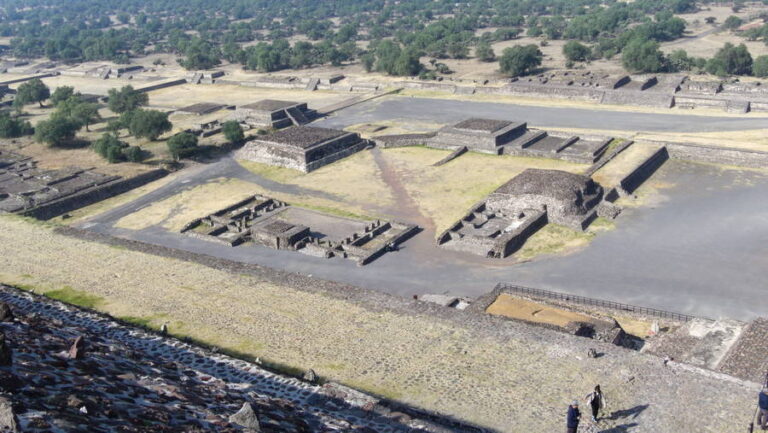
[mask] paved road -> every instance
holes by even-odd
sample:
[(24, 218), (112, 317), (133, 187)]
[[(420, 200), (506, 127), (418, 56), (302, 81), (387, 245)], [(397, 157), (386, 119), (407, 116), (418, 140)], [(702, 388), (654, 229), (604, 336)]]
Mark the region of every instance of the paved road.
[[(255, 263), (407, 296), (424, 293), (447, 293), (476, 297), (488, 292), (499, 280), (576, 294), (712, 317), (751, 318), (768, 312), (768, 300), (762, 292), (768, 277), (768, 176), (750, 172), (724, 171), (701, 165), (671, 161), (656, 174), (656, 179), (675, 186), (665, 191), (666, 201), (654, 206), (629, 209), (618, 218), (616, 231), (600, 234), (589, 247), (578, 253), (519, 264), (476, 257), (434, 247), (432, 233), (426, 231), (405, 243), (401, 251), (387, 254), (368, 266), (358, 267), (348, 260), (317, 258), (289, 251), (279, 251), (257, 246), (226, 247), (152, 227), (139, 232), (111, 227), (120, 217), (151, 202), (190, 186), (188, 179), (181, 178), (147, 196), (98, 217), (86, 226), (92, 230), (249, 263)], [(197, 169), (199, 173), (190, 173), (197, 183), (220, 176), (242, 174), (237, 164), (227, 158), (219, 163)]]
[(357, 124), (388, 120), (405, 119), (412, 121), (443, 123), (454, 123), (469, 117), (482, 117), (523, 121), (527, 121), (530, 126), (541, 127), (582, 128), (600, 130), (617, 130), (639, 132), (713, 132), (768, 128), (768, 119), (748, 116), (741, 117), (707, 116), (665, 113), (659, 114), (612, 111), (596, 109), (529, 106), (487, 102), (473, 102), (453, 100), (394, 96), (390, 96), (360, 104), (334, 113), (331, 117), (316, 122), (312, 125), (334, 128), (341, 128)]

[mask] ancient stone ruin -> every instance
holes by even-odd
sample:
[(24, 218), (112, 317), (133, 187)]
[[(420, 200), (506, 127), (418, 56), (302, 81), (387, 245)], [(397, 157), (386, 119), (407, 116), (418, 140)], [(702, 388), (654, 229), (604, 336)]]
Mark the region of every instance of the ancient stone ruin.
[(181, 232), (202, 239), (234, 246), (249, 242), (276, 249), (296, 251), (315, 256), (328, 258), (339, 257), (351, 259), (360, 265), (369, 263), (388, 251), (396, 247), (418, 231), (416, 226), (407, 224), (377, 220), (370, 222), (332, 216), (301, 208), (293, 207), (282, 201), (259, 195), (255, 195), (202, 218), (194, 220), (182, 228)]
[(175, 110), (175, 114), (190, 115), (203, 116), (201, 115), (209, 114), (222, 109), (226, 106), (218, 103), (202, 102), (183, 107)]
[(232, 116), (234, 120), (252, 127), (263, 128), (270, 128), (279, 129), (294, 125), (297, 126), (307, 124), (317, 116), (315, 111), (308, 108), (306, 103), (265, 99), (254, 103), (237, 106), (235, 112)]
[(476, 118), (470, 118), (453, 125), (444, 127), (434, 133), (394, 135), (376, 137), (376, 141), (384, 147), (393, 147), (419, 145), (425, 145), (431, 147), (456, 150), (466, 146), (468, 150), (486, 153), (559, 159), (579, 163), (594, 163), (604, 154), (613, 138), (601, 136), (580, 137), (565, 133), (551, 132), (529, 128), (525, 122)]
[(236, 157), (242, 159), (309, 172), (341, 159), (366, 148), (369, 144), (368, 140), (362, 139), (359, 134), (339, 130), (306, 126), (296, 126), (267, 135), (258, 137), (246, 143), (244, 147), (237, 152)]
[(598, 215), (604, 213), (612, 217), (617, 214), (615, 206), (604, 201), (604, 189), (589, 177), (557, 170), (527, 169), (497, 189), (482, 202), (473, 207), (469, 213), (438, 237), (437, 243), (443, 247), (493, 258), (504, 258), (518, 250), (529, 237), (548, 223), (560, 224), (576, 230), (585, 230)]
[(25, 156), (6, 151), (0, 151), (0, 213), (6, 212), (11, 213), (24, 211), (61, 199), (85, 192), (97, 187), (117, 181), (121, 177), (105, 175), (88, 170), (76, 168), (69, 168), (58, 170), (44, 170), (37, 167), (36, 161)]

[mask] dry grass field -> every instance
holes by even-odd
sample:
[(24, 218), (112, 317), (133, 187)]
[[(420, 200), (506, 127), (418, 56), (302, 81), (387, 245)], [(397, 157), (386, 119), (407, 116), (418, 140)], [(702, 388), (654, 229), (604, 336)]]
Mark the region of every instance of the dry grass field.
[[(483, 332), (436, 315), (410, 314), (381, 307), (370, 309), (366, 305), (292, 285), (309, 279), (279, 280), (267, 270), (252, 275), (232, 273), (198, 264), (75, 239), (55, 233), (50, 226), (0, 215), (0, 281), (77, 302), (82, 301), (102, 311), (156, 328), (168, 321), (171, 335), (191, 337), (249, 357), (259, 357), (267, 364), (299, 371), (311, 368), (327, 380), (334, 380), (407, 403), (478, 423), (501, 432), (554, 431), (561, 427), (563, 410), (571, 400), (598, 383), (611, 392), (609, 412), (645, 405), (647, 409), (629, 421), (640, 423), (637, 432), (681, 431), (707, 415), (702, 431), (711, 433), (730, 432), (735, 420), (746, 421), (754, 394), (742, 386), (674, 366), (662, 369), (658, 358), (539, 328), (531, 328), (510, 322), (494, 322), (494, 332)], [(596, 345), (605, 355), (596, 361), (585, 357), (588, 348)], [(605, 420), (602, 426), (609, 429), (628, 420)], [(691, 407), (691, 398), (702, 403)], [(674, 394), (658, 391), (674, 388)], [(357, 289), (349, 287), (352, 298)]]

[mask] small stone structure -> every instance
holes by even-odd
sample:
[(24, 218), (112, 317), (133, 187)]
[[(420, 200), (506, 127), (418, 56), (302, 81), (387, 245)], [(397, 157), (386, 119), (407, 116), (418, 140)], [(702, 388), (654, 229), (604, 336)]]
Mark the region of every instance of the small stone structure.
[(295, 126), (272, 134), (258, 137), (246, 143), (244, 147), (237, 152), (237, 158), (309, 172), (346, 157), (363, 149), (370, 145), (369, 141), (361, 138), (358, 134), (341, 130), (304, 126)]
[[(351, 259), (362, 265), (369, 263), (418, 232), (418, 226), (400, 223), (376, 221), (368, 222), (331, 216), (304, 209), (294, 208), (282, 201), (259, 195), (255, 195), (204, 217), (194, 220), (182, 228), (181, 232), (198, 238), (234, 246), (249, 242), (280, 250), (299, 251), (310, 255), (328, 258), (338, 256)], [(314, 222), (326, 226), (310, 228), (307, 224)], [(336, 228), (334, 235), (329, 232)]]
[(232, 117), (237, 121), (254, 127), (279, 129), (294, 125), (298, 126), (308, 123), (317, 116), (315, 110), (308, 109), (307, 103), (266, 99), (254, 103), (238, 106)]
[(470, 118), (456, 124), (444, 127), (434, 133), (390, 135), (376, 137), (376, 141), (384, 147), (394, 147), (418, 145), (456, 150), (466, 146), (469, 150), (500, 155), (505, 154), (520, 156), (539, 157), (559, 159), (579, 163), (594, 163), (604, 154), (613, 138), (602, 136), (579, 137), (565, 133), (549, 132), (528, 127), (526, 123), (492, 119)]
[(507, 257), (521, 247), (528, 237), (550, 222), (566, 226), (575, 230), (585, 230), (599, 214), (614, 217), (618, 214), (615, 206), (604, 201), (604, 189), (589, 177), (557, 170), (527, 169), (497, 189), (482, 202), (473, 207), (469, 213), (438, 237), (437, 244), (447, 248), (495, 258)]
[(177, 109), (174, 114), (190, 115), (194, 115), (201, 116), (207, 114), (212, 113), (226, 107), (225, 105), (216, 103), (202, 102), (204, 103), (198, 103)]

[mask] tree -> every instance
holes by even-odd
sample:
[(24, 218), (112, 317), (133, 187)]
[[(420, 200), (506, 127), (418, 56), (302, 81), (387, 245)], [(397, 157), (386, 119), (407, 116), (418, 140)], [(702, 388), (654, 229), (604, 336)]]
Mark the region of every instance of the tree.
[(111, 163), (115, 163), (120, 162), (126, 159), (126, 155), (124, 153), (124, 149), (128, 148), (128, 144), (118, 139), (116, 135), (109, 133), (105, 133), (100, 138), (93, 142), (91, 146), (94, 151), (101, 156), (106, 159)]
[(486, 62), (493, 62), (496, 58), (495, 54), (489, 42), (485, 41), (480, 41), (475, 50), (475, 54), (477, 58), (481, 61)]
[(401, 52), (394, 65), (394, 69), (391, 73), (391, 75), (404, 76), (408, 76), (417, 75), (422, 70), (423, 66), (419, 60), (419, 56), (414, 49), (406, 49)]
[(17, 118), (13, 118), (8, 112), (4, 111), (0, 113), (0, 138), (16, 138), (25, 135), (29, 135), (34, 133), (34, 129), (28, 121), (23, 121)]
[(360, 58), (364, 68), (366, 72), (370, 72), (373, 71), (375, 62), (376, 60), (375, 55), (372, 53), (366, 53)]
[(755, 58), (752, 67), (752, 71), (754, 76), (762, 78), (768, 77), (768, 55), (762, 55)]
[(723, 27), (726, 29), (730, 30), (734, 30), (738, 28), (743, 24), (743, 20), (740, 18), (736, 16), (730, 15), (724, 22)]
[(240, 124), (236, 121), (228, 121), (223, 123), (222, 127), (222, 131), (226, 139), (231, 143), (237, 143), (241, 142), (244, 138), (244, 133), (242, 128)]
[(137, 109), (137, 108), (148, 105), (148, 94), (135, 90), (132, 86), (128, 85), (123, 87), (119, 90), (115, 89), (110, 89), (108, 93), (108, 106), (110, 110), (118, 114), (120, 114)]
[(145, 157), (144, 152), (139, 146), (131, 146), (123, 150), (126, 159), (130, 162), (139, 162), (143, 161), (144, 157)]
[(102, 119), (98, 111), (98, 107), (96, 104), (87, 102), (81, 102), (74, 107), (73, 108), (71, 114), (72, 119), (85, 126), (87, 132), (89, 129), (89, 125)]
[(563, 53), (567, 60), (573, 62), (579, 62), (588, 60), (591, 54), (591, 49), (587, 46), (578, 42), (578, 41), (571, 40), (566, 43), (563, 47)]
[(175, 135), (168, 140), (167, 145), (171, 156), (176, 160), (191, 155), (196, 151), (198, 144), (198, 139), (194, 134), (183, 132)]
[(664, 70), (666, 66), (666, 60), (663, 53), (659, 49), (659, 43), (651, 40), (634, 39), (627, 44), (622, 53), (622, 62), (624, 67), (631, 72), (647, 73), (650, 72), (660, 72)]
[(748, 75), (752, 73), (752, 68), (753, 60), (746, 46), (743, 44), (736, 46), (730, 43), (726, 43), (708, 62), (706, 66), (707, 72), (718, 76), (737, 75)]
[(139, 109), (132, 112), (128, 119), (128, 129), (133, 136), (139, 138), (147, 138), (152, 141), (156, 140), (159, 136), (166, 132), (171, 130), (172, 125), (168, 118), (168, 113), (164, 113), (156, 110), (143, 110)]
[(524, 46), (517, 46), (506, 48), (503, 52), (499, 62), (500, 66), (501, 72), (513, 76), (527, 75), (541, 65), (543, 55), (537, 46), (532, 44)]
[(38, 123), (35, 129), (35, 140), (51, 147), (56, 147), (61, 146), (72, 140), (75, 136), (76, 132), (80, 129), (81, 125), (67, 117), (61, 116), (53, 116), (48, 120), (42, 121)]
[(58, 104), (76, 95), (74, 87), (70, 86), (58, 86), (51, 95), (50, 99), (54, 107), (59, 105)]
[(50, 89), (39, 79), (34, 79), (20, 85), (17, 90), (17, 93), (13, 104), (18, 104), (21, 106), (37, 102), (42, 109), (43, 105), (42, 102), (50, 97)]

